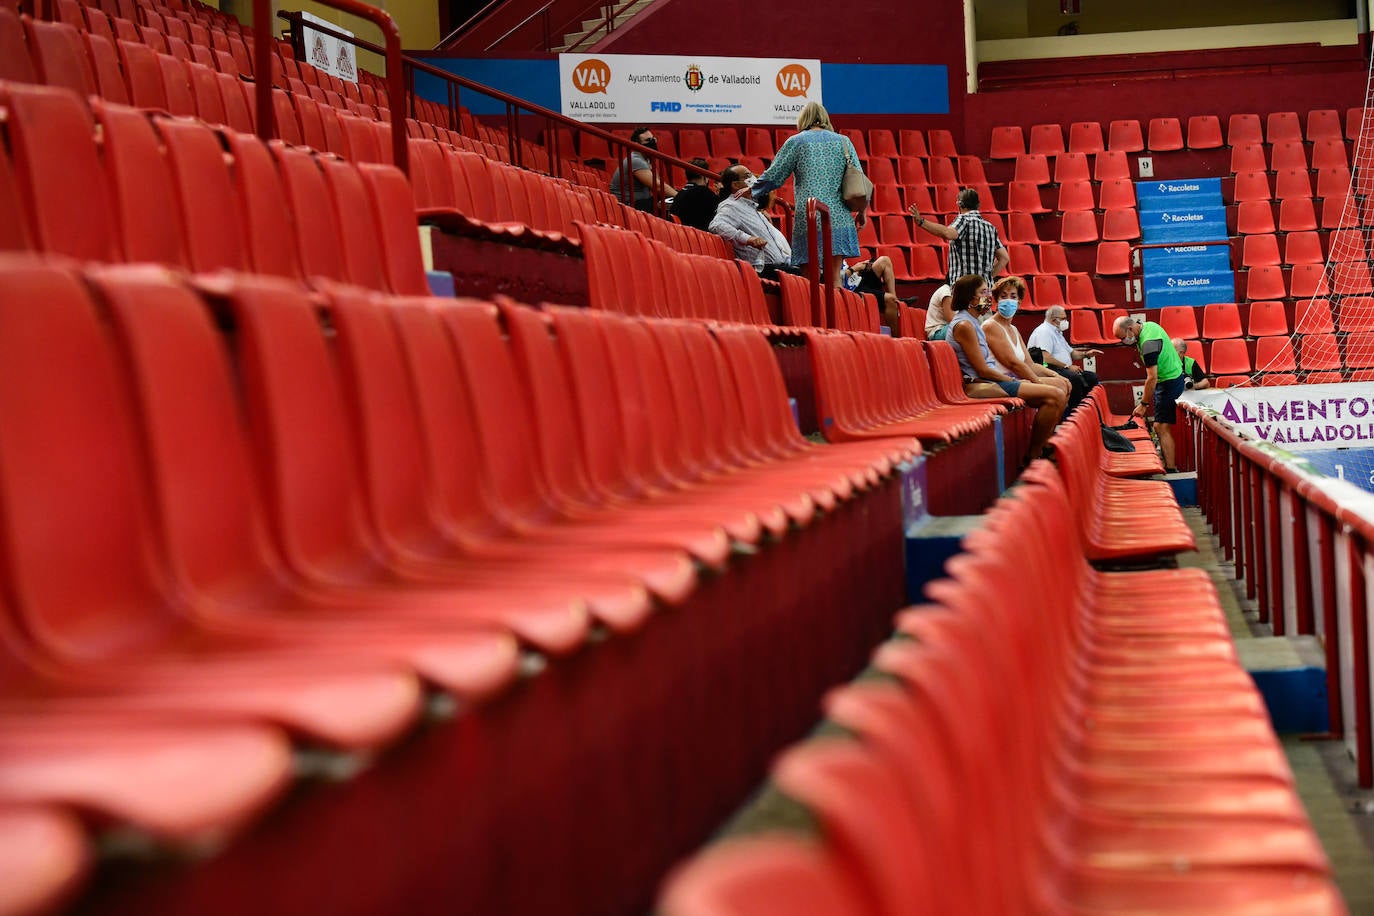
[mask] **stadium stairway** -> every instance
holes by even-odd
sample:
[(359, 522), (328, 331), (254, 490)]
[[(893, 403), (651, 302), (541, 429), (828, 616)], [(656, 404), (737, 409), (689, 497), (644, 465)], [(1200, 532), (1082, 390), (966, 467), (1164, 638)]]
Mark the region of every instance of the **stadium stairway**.
[[(1142, 236), (1144, 244), (1223, 242), (1227, 240), (1226, 217), (1219, 178), (1136, 182)], [(1153, 307), (1186, 305), (1199, 306), (1213, 302), (1234, 301), (1234, 276), (1230, 267), (1229, 246), (1217, 245), (1182, 244), (1176, 247), (1145, 250), (1143, 260), (1145, 300)]]

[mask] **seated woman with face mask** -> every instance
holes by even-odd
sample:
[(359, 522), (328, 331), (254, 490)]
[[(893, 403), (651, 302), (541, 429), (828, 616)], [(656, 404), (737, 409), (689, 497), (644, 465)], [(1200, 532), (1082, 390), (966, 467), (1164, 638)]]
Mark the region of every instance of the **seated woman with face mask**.
[(1066, 395), (1060, 387), (1036, 381), (1019, 381), (1009, 373), (996, 368), (983, 328), (979, 322), (993, 311), (992, 300), (986, 283), (980, 275), (969, 275), (957, 279), (952, 286), (952, 319), (948, 327), (947, 340), (953, 347), (964, 376), (965, 394), (975, 398), (1018, 397), (1037, 411), (1025, 460), (1042, 456), (1045, 447), (1066, 406)]
[(992, 297), (996, 308), (981, 324), (993, 359), (993, 365), (1000, 371), (1010, 376), (1055, 387), (1061, 390), (1067, 400), (1071, 391), (1071, 383), (1047, 368), (1031, 361), (1022, 336), (1012, 320), (1026, 294), (1025, 282), (1020, 277), (1004, 277), (995, 284)]

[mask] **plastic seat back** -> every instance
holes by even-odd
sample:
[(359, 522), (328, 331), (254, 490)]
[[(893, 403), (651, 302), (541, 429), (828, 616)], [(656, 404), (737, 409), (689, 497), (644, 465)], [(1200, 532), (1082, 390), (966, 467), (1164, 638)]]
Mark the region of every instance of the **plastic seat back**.
[(177, 217), (178, 207), (170, 171), (162, 152), (160, 139), (145, 113), (137, 109), (108, 104), (96, 108), (96, 115), (102, 129), (104, 164), (113, 193), (123, 256), (126, 261), (159, 263), (171, 266), (186, 266), (181, 227)]
[(303, 275), (297, 256), (298, 246), (285, 192), (274, 159), (266, 146), (254, 136), (227, 131), (222, 135), (234, 160), (233, 180), (245, 234), (244, 243), (250, 265), (255, 273), (298, 279)]
[(91, 115), (78, 98), (67, 91), (49, 87), (12, 84), (0, 92), (0, 105), (9, 107), (7, 127), (13, 161), (15, 181), (30, 221), (27, 234), (38, 250), (85, 260), (108, 261), (117, 255), (116, 222), (94, 139)]
[(38, 75), (44, 84), (72, 90), (83, 98), (96, 92), (97, 84), (79, 32), (75, 26), (65, 22), (51, 22), (25, 18), (24, 23), (28, 38), (29, 52)]
[(1274, 301), (1258, 301), (1250, 303), (1247, 327), (1247, 335), (1254, 337), (1283, 336), (1289, 335), (1289, 330), (1286, 312), (1282, 302)]
[(7, 585), (27, 637), (56, 660), (83, 663), (149, 643), (170, 625), (163, 609), (142, 466), (127, 378), (123, 375), (108, 332), (79, 277), (62, 269), (25, 260), (0, 263), (0, 401), (0, 510), (6, 535), (3, 544)]
[(1292, 341), (1289, 337), (1263, 337), (1256, 341), (1255, 370), (1261, 372), (1290, 372), (1296, 369), (1296, 361)]
[(388, 288), (384, 258), (370, 194), (358, 167), (350, 163), (327, 159), (320, 162), (333, 201), (335, 214), (350, 214), (350, 218), (339, 219), (337, 226), (340, 260), (347, 281), (369, 289), (384, 290)]
[(164, 118), (154, 122), (165, 145), (189, 268), (199, 272), (211, 272), (222, 269), (241, 270), (248, 268), (238, 204), (219, 138), (206, 126), (197, 122)]

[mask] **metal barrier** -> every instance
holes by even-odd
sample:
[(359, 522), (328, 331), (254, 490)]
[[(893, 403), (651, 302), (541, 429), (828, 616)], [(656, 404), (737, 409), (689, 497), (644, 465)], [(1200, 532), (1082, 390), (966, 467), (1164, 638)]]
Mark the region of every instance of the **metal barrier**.
[(1270, 449), (1244, 437), (1208, 412), (1188, 405), (1180, 412), (1186, 435), (1192, 438), (1197, 462), (1199, 505), (1217, 535), (1225, 558), (1234, 560), (1248, 597), (1257, 599), (1260, 621), (1271, 625), (1275, 635), (1317, 635), (1324, 645), (1331, 736), (1345, 739), (1356, 759), (1360, 788), (1374, 788), (1374, 724), (1371, 720), (1369, 605), (1374, 569), (1374, 521), (1338, 501), (1327, 488), (1328, 480), (1309, 475)]

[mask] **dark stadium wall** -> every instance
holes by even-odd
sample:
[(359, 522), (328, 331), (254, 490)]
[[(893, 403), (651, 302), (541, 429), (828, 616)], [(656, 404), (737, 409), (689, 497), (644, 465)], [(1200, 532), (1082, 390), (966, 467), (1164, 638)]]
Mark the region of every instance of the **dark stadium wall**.
[[(594, 52), (654, 54), (661, 53), (748, 57), (812, 57), (830, 63), (895, 64), (934, 64), (948, 68), (949, 115), (846, 117), (844, 127), (954, 127), (962, 122), (966, 80), (963, 4), (925, 0), (902, 4), (861, 0), (838, 7), (827, 0), (798, 0), (757, 10), (728, 0), (665, 0), (594, 46)], [(875, 94), (884, 91), (881, 85), (872, 87)]]

